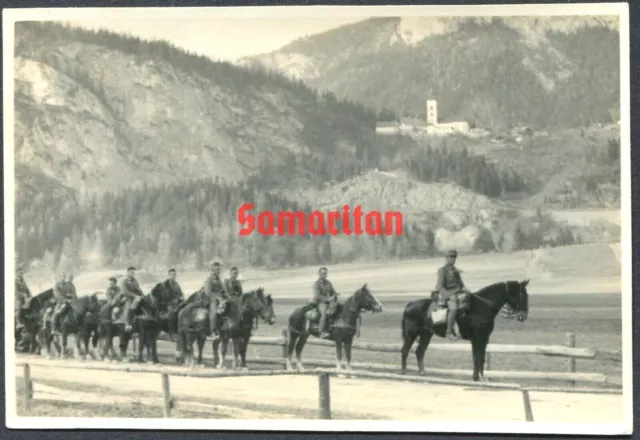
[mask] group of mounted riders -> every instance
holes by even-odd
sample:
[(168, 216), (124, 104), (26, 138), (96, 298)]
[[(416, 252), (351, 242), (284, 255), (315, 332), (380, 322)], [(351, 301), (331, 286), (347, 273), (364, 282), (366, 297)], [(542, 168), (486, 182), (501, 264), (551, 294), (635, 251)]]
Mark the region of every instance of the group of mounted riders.
[[(243, 290), (237, 267), (230, 268), (229, 277), (223, 280), (220, 275), (222, 265), (215, 261), (211, 266), (211, 272), (204, 282), (203, 287), (186, 301), (182, 290), (176, 278), (178, 273), (172, 267), (168, 272), (168, 277), (164, 284), (169, 291), (173, 303), (178, 305), (178, 311), (183, 308), (202, 308), (209, 309), (214, 302), (218, 307), (231, 298), (237, 299), (242, 296)], [(454, 330), (454, 324), (461, 296), (469, 292), (462, 281), (461, 272), (455, 265), (458, 251), (450, 250), (445, 255), (446, 264), (438, 269), (436, 287), (438, 309), (448, 309), (446, 337), (453, 340), (459, 339)], [(122, 312), (126, 331), (132, 332), (133, 314), (144, 295), (135, 277), (136, 267), (130, 266), (119, 287), (115, 277), (110, 277), (108, 286), (105, 293), (106, 299), (115, 313)], [(318, 279), (314, 282), (312, 296), (308, 306), (317, 313), (318, 338), (330, 339), (327, 323), (327, 312), (332, 301), (338, 301), (338, 294), (328, 279), (328, 269), (322, 266), (318, 272)], [(54, 293), (53, 303), (45, 319), (50, 319), (53, 334), (61, 333), (61, 320), (70, 308), (70, 302), (78, 297), (73, 281), (73, 275), (61, 273), (58, 277), (53, 289)], [(32, 295), (24, 279), (22, 267), (18, 267), (15, 284), (16, 298), (15, 314), (17, 329), (23, 326), (23, 309)], [(209, 326), (210, 336), (219, 335), (218, 321), (220, 313), (209, 313)], [(307, 329), (311, 323), (307, 322)]]

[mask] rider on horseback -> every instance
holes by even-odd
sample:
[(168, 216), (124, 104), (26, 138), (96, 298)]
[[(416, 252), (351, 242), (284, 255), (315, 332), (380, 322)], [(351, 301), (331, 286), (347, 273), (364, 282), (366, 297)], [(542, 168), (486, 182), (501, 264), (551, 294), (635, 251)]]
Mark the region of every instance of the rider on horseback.
[(219, 331), (217, 327), (217, 319), (218, 317), (217, 308), (222, 301), (226, 300), (228, 296), (224, 284), (220, 278), (221, 264), (215, 261), (212, 266), (212, 271), (209, 277), (205, 280), (204, 287), (204, 293), (208, 298), (212, 306), (210, 313), (210, 329), (211, 335), (218, 335)]
[[(55, 302), (53, 315), (51, 319), (52, 327), (52, 332), (55, 334), (59, 334), (63, 331), (60, 327), (60, 317), (64, 315), (70, 308), (69, 302), (77, 298), (75, 287), (73, 285), (72, 281), (67, 281), (64, 272), (59, 275), (58, 281), (54, 286), (54, 300)], [(71, 274), (69, 280), (73, 279)]]
[(105, 297), (109, 303), (113, 303), (114, 299), (120, 294), (120, 289), (118, 285), (117, 284), (117, 279), (114, 277), (110, 277), (109, 280), (110, 284), (105, 293)]
[(468, 292), (461, 278), (461, 272), (455, 265), (457, 254), (457, 250), (450, 250), (445, 254), (446, 264), (438, 270), (437, 277), (437, 282), (436, 289), (438, 293), (438, 306), (442, 308), (448, 308), (447, 325), (446, 336), (450, 339), (455, 340), (459, 339), (454, 330), (454, 325), (458, 308), (458, 295), (462, 293)]
[(237, 279), (239, 272), (235, 266), (230, 269), (230, 277), (224, 280), (224, 287), (226, 292), (231, 296), (237, 297), (241, 297), (243, 293), (241, 282)]
[(14, 309), (15, 313), (15, 319), (16, 327), (20, 328), (24, 327), (23, 316), (23, 308), (27, 302), (27, 301), (31, 299), (31, 293), (23, 277), (23, 268), (19, 265), (16, 270), (15, 291), (15, 305)]
[(326, 267), (319, 268), (319, 277), (313, 285), (313, 297), (309, 304), (315, 306), (320, 314), (320, 321), (318, 326), (320, 333), (319, 337), (325, 339), (330, 337), (330, 333), (326, 331), (327, 311), (329, 303), (332, 299), (337, 298), (338, 294), (334, 289), (331, 282), (327, 279), (328, 271)]
[(179, 284), (176, 279), (177, 273), (175, 268), (171, 268), (168, 272), (169, 276), (165, 283), (167, 287), (171, 292), (172, 296), (171, 301), (176, 303), (184, 301), (184, 295)]
[(127, 270), (127, 277), (123, 279), (122, 283), (121, 292), (117, 294), (112, 302), (112, 306), (118, 306), (124, 303), (125, 309), (125, 331), (128, 332), (132, 331), (132, 319), (133, 312), (139, 304), (143, 296), (143, 293), (135, 277), (136, 267), (130, 266)]

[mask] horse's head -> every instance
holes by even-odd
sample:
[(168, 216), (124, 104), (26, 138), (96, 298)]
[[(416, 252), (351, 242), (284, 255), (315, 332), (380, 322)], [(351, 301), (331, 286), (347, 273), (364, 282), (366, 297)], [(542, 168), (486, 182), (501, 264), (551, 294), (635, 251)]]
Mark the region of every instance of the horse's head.
[(528, 279), (521, 282), (507, 282), (507, 296), (506, 303), (510, 311), (509, 315), (515, 314), (515, 318), (520, 322), (524, 322), (528, 316), (528, 297), (527, 286), (529, 283)]
[(244, 296), (245, 306), (249, 308), (253, 314), (260, 316), (263, 320), (270, 325), (275, 325), (275, 313), (273, 307), (273, 300), (271, 295), (265, 295), (263, 286)]
[(383, 311), (383, 306), (375, 297), (368, 288), (366, 282), (355, 294), (355, 301), (358, 307), (365, 310), (371, 311), (374, 313), (379, 313)]

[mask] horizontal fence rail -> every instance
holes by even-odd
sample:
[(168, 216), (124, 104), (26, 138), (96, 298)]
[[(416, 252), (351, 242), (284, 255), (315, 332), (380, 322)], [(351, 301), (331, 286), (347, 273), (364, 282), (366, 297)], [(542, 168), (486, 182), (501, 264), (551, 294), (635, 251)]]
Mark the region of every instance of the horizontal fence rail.
[[(580, 359), (598, 359), (617, 362), (621, 362), (621, 353), (616, 351), (604, 351), (587, 348), (576, 348), (558, 345), (541, 346), (535, 345), (505, 344), (488, 344), (486, 353), (527, 354), (573, 358)], [(389, 353), (399, 353), (403, 344), (385, 343), (353, 342), (352, 348), (356, 350)], [(429, 345), (429, 351), (443, 351), (471, 353), (470, 344), (455, 344), (438, 343)], [(250, 345), (263, 346), (282, 346), (287, 342), (285, 337), (269, 337), (253, 336), (250, 341)], [(334, 342), (326, 340), (309, 338), (305, 345), (329, 347), (334, 347)], [(158, 339), (175, 343), (175, 339), (164, 333)], [(416, 347), (412, 347), (411, 352), (415, 354)], [(211, 341), (211, 337), (206, 338)]]
[[(172, 411), (178, 404), (185, 408), (196, 408), (202, 411), (211, 411), (215, 406), (177, 398), (171, 394), (170, 376), (184, 376), (198, 378), (218, 378), (285, 375), (290, 376), (301, 375), (318, 377), (318, 419), (332, 419), (330, 378), (334, 376), (363, 379), (382, 379), (409, 382), (418, 382), (426, 384), (444, 384), (489, 389), (517, 391), (521, 392), (523, 404), (524, 419), (528, 422), (534, 422), (534, 415), (529, 394), (531, 391), (556, 392), (573, 392), (621, 394), (621, 390), (601, 390), (572, 388), (564, 389), (558, 389), (534, 387), (524, 387), (518, 384), (502, 383), (483, 383), (468, 381), (416, 376), (407, 376), (396, 374), (356, 371), (348, 372), (324, 369), (311, 370), (302, 372), (281, 370), (251, 371), (247, 372), (231, 371), (188, 371), (178, 369), (147, 365), (143, 366), (109, 365), (87, 362), (69, 362), (58, 360), (51, 360), (31, 358), (26, 361), (17, 363), (23, 370), (24, 398), (24, 407), (27, 411), (31, 408), (34, 397), (34, 381), (31, 365), (68, 369), (78, 368), (111, 371), (142, 373), (155, 373), (160, 375), (160, 381), (162, 392), (162, 411), (165, 418), (171, 417)], [(156, 400), (145, 398), (145, 402), (160, 403)], [(53, 387), (42, 386), (43, 392)]]

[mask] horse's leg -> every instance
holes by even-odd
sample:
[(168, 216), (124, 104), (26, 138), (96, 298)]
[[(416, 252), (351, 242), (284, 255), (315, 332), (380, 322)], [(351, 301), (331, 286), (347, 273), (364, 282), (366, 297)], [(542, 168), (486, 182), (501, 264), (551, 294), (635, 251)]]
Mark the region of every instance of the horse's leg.
[(233, 352), (232, 369), (237, 369), (241, 363), (239, 361), (240, 355), (239, 351), (240, 353), (241, 336), (236, 335), (232, 340), (234, 354)]
[(68, 344), (68, 335), (65, 329), (63, 327), (62, 336), (62, 349), (60, 352), (59, 357), (63, 359), (66, 355), (67, 348)]
[(349, 335), (344, 339), (344, 343), (346, 362), (346, 368), (347, 372), (352, 370), (351, 363), (351, 359), (353, 339), (354, 335)]
[(409, 330), (403, 335), (403, 346), (401, 350), (401, 374), (406, 374), (407, 364), (407, 360), (410, 350), (418, 335), (418, 332)]
[(297, 342), (295, 346), (296, 354), (296, 359), (297, 367), (299, 371), (304, 371), (304, 367), (302, 361), (302, 352), (307, 340), (309, 336), (308, 334), (301, 334), (299, 337)]
[(480, 381), (480, 362), (479, 364), (480, 356), (479, 352), (480, 350), (480, 345), (476, 335), (471, 338), (472, 349), (473, 369), (473, 381)]
[(286, 370), (293, 370), (292, 362), (292, 358), (296, 343), (299, 337), (298, 333), (289, 328), (287, 333), (288, 337), (287, 344), (287, 349)]
[(419, 341), (418, 346), (416, 350), (416, 357), (418, 365), (418, 375), (425, 375), (424, 360), (425, 354), (428, 347), (431, 339), (433, 335), (430, 331), (426, 330), (420, 333)]
[(220, 338), (215, 338), (212, 343), (212, 347), (214, 364), (214, 368), (218, 368), (218, 365), (220, 361), (220, 357), (219, 353), (220, 347)]
[(198, 367), (202, 367), (204, 366), (203, 359), (203, 351), (206, 341), (206, 335), (202, 334), (198, 334), (197, 342), (198, 346), (198, 354), (197, 365)]
[(484, 376), (484, 368), (486, 356), (486, 352), (488, 343), (488, 338), (480, 338), (478, 342), (478, 352), (479, 360), (478, 358), (479, 372), (480, 380), (483, 382), (487, 382)]
[(221, 333), (220, 337), (221, 341), (221, 354), (219, 364), (218, 363), (218, 368), (224, 368), (226, 359), (227, 349), (228, 351), (229, 340), (228, 335), (222, 335)]
[(241, 362), (241, 368), (245, 369), (249, 369), (248, 368), (246, 364), (246, 354), (251, 335), (250, 332), (244, 336), (241, 340), (240, 352)]
[(151, 341), (150, 340), (151, 346), (151, 355), (152, 361), (155, 365), (156, 364), (160, 363), (157, 353), (157, 342), (159, 335), (159, 331), (154, 331)]
[(128, 362), (130, 361), (127, 355), (128, 347), (129, 342), (133, 332), (128, 332), (123, 330), (119, 334), (119, 340), (120, 338), (119, 344), (121, 361)]
[(336, 335), (335, 340), (336, 362), (336, 370), (338, 370), (339, 371), (342, 367), (342, 344), (343, 342), (341, 336)]

